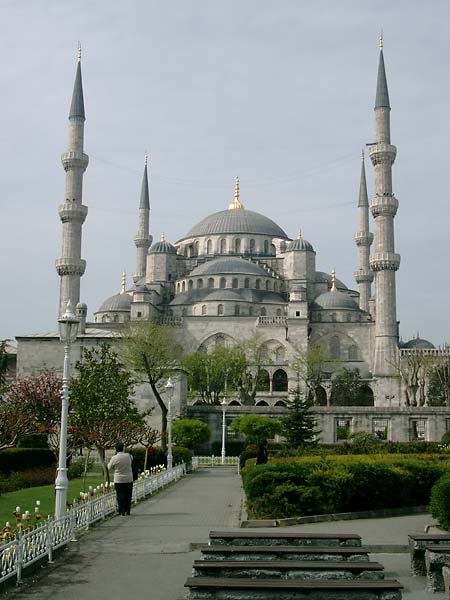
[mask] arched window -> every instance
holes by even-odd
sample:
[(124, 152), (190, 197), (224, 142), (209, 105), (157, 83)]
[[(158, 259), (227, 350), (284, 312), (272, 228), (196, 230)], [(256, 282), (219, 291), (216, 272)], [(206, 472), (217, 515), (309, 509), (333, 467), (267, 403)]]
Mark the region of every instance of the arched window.
[(346, 322), (351, 322), (351, 314), (352, 313), (348, 312), (346, 314)]
[(264, 240), (264, 254), (269, 254), (269, 244), (268, 240)]
[(256, 289), (260, 289), (260, 285), (261, 283), (260, 279), (256, 279), (255, 283), (255, 287)]
[(198, 279), (197, 282), (197, 287), (198, 289), (202, 289), (203, 287), (203, 281), (202, 279)]
[(201, 311), (202, 315), (206, 315), (207, 313), (207, 309), (206, 305), (202, 305)]
[(232, 288), (237, 289), (238, 287), (238, 278), (233, 278), (232, 281)]
[(332, 336), (329, 343), (329, 348), (330, 358), (335, 359), (339, 359), (340, 357), (340, 341), (338, 336)]
[(276, 254), (276, 248), (274, 244), (271, 244), (271, 255), (275, 256)]
[(207, 242), (206, 248), (206, 252), (208, 255), (212, 254), (212, 241), (210, 238)]
[(249, 288), (250, 286), (250, 280), (249, 278), (245, 278), (244, 283), (244, 288)]
[(253, 316), (254, 312), (253, 306), (249, 306), (249, 316)]
[(183, 280), (182, 285), (182, 292), (185, 292), (186, 286), (185, 287), (185, 283)]
[(221, 239), (220, 242), (220, 254), (225, 254), (226, 252), (226, 241), (225, 239)]
[(209, 279), (208, 277), (207, 287), (210, 288), (214, 288), (214, 278), (210, 277)]
[(250, 239), (249, 246), (249, 250), (252, 255), (255, 251), (255, 241), (254, 239)]
[(193, 280), (189, 280), (188, 283), (188, 290), (192, 290), (193, 288)]
[(266, 291), (269, 291), (270, 289), (270, 281), (268, 280), (267, 279), (265, 285)]
[(266, 369), (262, 369), (259, 374), (257, 380), (256, 387), (257, 391), (264, 392), (269, 391), (270, 389), (270, 379), (269, 374)]
[(260, 311), (260, 315), (262, 316), (266, 316), (267, 314), (266, 308), (264, 307), (262, 307)]
[(332, 322), (336, 322), (336, 313), (331, 313), (331, 320)]
[(219, 283), (219, 287), (223, 289), (226, 287), (226, 279), (223, 277), (221, 277)]
[(217, 315), (219, 315), (219, 316), (224, 314), (224, 311), (223, 304), (218, 304), (217, 309)]
[(183, 307), (182, 312), (182, 316), (187, 316), (187, 308), (185, 307)]
[(282, 312), (281, 308), (278, 308), (276, 311), (276, 315), (278, 316), (282, 316)]
[(234, 307), (234, 312), (235, 316), (239, 316), (240, 314), (240, 305), (238, 304), (237, 303)]
[(235, 248), (234, 249), (236, 254), (239, 254), (241, 251), (241, 239), (237, 238), (236, 240), (235, 238), (235, 242), (234, 244)]
[(286, 403), (284, 401), (280, 400), (279, 400), (273, 405), (275, 406), (282, 407), (286, 407)]
[(177, 293), (181, 292), (180, 291), (180, 285), (178, 282), (176, 286)]
[(107, 315), (103, 315), (102, 318), (102, 322), (104, 322), (104, 323), (108, 321), (108, 317)]
[(274, 282), (273, 289), (274, 292), (278, 292), (278, 282)]
[(215, 337), (215, 345), (219, 347), (224, 347), (225, 345), (225, 336), (222, 334), (217, 334)]
[(268, 402), (264, 400), (259, 400), (261, 401), (256, 402), (256, 406), (269, 406)]
[(351, 345), (348, 349), (348, 360), (357, 360), (358, 356), (358, 353), (357, 348), (355, 345)]
[(114, 315), (114, 322), (118, 322), (119, 321), (119, 317), (116, 313), (116, 315)]
[(327, 398), (325, 389), (319, 385), (314, 390), (310, 389), (308, 396), (309, 401), (314, 404), (320, 406), (327, 406)]
[(199, 243), (197, 240), (194, 245), (194, 256), (198, 256), (199, 254)]
[(288, 390), (288, 380), (286, 372), (282, 369), (278, 369), (273, 375), (272, 388), (274, 392), (283, 392)]

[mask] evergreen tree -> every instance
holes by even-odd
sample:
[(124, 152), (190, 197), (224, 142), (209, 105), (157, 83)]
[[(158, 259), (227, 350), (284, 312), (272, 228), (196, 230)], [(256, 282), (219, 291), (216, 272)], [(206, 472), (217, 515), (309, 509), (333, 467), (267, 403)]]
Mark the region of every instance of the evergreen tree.
[(312, 412), (312, 402), (303, 398), (299, 388), (296, 388), (288, 406), (290, 413), (282, 419), (283, 434), (287, 440), (287, 444), (291, 447), (298, 447), (313, 446), (317, 444), (317, 437), (320, 433), (320, 430), (316, 429), (317, 423), (317, 419)]

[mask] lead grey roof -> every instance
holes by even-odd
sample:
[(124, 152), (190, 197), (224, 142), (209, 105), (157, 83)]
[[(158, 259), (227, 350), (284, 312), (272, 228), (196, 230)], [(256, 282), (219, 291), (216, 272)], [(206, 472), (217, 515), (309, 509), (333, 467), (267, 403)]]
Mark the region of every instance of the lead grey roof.
[(176, 248), (169, 242), (165, 240), (162, 240), (152, 245), (148, 253), (151, 254), (159, 253), (176, 254), (177, 252)]
[(312, 244), (306, 240), (301, 237), (294, 240), (287, 245), (286, 252), (295, 251), (309, 251), (314, 252), (314, 250)]
[(366, 181), (365, 164), (364, 160), (362, 160), (360, 186), (359, 196), (358, 207), (367, 207), (369, 206), (368, 202), (367, 185)]
[[(329, 273), (317, 271), (316, 274), (315, 282), (318, 283), (326, 283), (331, 287), (332, 280), (332, 276)], [(339, 289), (347, 290), (348, 289), (346, 285), (340, 280), (336, 277), (336, 287)]]
[(145, 164), (141, 189), (140, 202), (139, 209), (150, 209), (149, 198), (148, 176), (147, 169), (147, 164)]
[(414, 338), (403, 344), (402, 348), (419, 349), (432, 349), (436, 347), (433, 344), (427, 340), (417, 337), (418, 338)]
[(383, 50), (380, 50), (380, 55), (379, 59), (378, 72), (376, 93), (375, 108), (384, 107), (390, 108), (388, 89), (386, 77), (384, 61)]
[(130, 311), (132, 299), (130, 295), (126, 293), (122, 294), (118, 294), (114, 295), (104, 301), (100, 307), (97, 312), (122, 311)]
[(267, 217), (258, 213), (244, 209), (237, 210), (225, 210), (209, 215), (189, 230), (186, 236), (179, 241), (189, 238), (217, 234), (258, 234), (285, 239), (289, 239), (285, 232), (273, 221)]
[(83, 92), (82, 81), (81, 66), (81, 62), (78, 62), (77, 67), (70, 110), (69, 114), (69, 118), (80, 118), (85, 119), (84, 101)]
[(203, 288), (201, 289), (193, 289), (176, 295), (169, 305), (173, 306), (178, 305), (187, 305), (210, 301), (219, 302), (243, 302), (269, 304), (285, 304), (285, 300), (281, 294), (271, 291), (251, 289), (246, 288), (242, 289), (224, 288)]
[(359, 310), (359, 307), (350, 295), (346, 293), (337, 291), (329, 291), (319, 296), (315, 299), (313, 304), (313, 308), (325, 309), (326, 310), (331, 309), (335, 310), (340, 309), (348, 309)]
[(250, 274), (268, 277), (271, 275), (262, 267), (250, 261), (237, 257), (229, 258), (227, 257), (210, 260), (194, 268), (189, 274), (189, 276), (199, 276), (223, 274)]

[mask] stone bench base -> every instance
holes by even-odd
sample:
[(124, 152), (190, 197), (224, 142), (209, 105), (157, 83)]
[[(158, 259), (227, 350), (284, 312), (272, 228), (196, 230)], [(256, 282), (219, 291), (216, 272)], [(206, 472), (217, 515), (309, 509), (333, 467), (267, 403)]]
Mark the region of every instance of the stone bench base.
[(411, 571), (412, 575), (426, 576), (425, 553), (426, 548), (432, 545), (450, 545), (450, 535), (446, 534), (423, 534), (419, 535), (408, 535), (411, 561)]
[(217, 560), (254, 561), (265, 560), (330, 561), (369, 561), (369, 554), (361, 547), (352, 548), (348, 547), (277, 546), (241, 546), (215, 545), (213, 546), (205, 546), (200, 549), (205, 560)]
[(431, 546), (425, 550), (425, 559), (427, 583), (427, 589), (433, 592), (444, 591), (444, 587), (443, 568), (450, 563), (450, 546)]
[(303, 546), (352, 547), (361, 546), (361, 537), (356, 534), (327, 534), (301, 533), (289, 531), (264, 532), (246, 531), (248, 530), (240, 531), (211, 531), (209, 536), (210, 540), (210, 545), (230, 545), (235, 546), (239, 545), (264, 546), (284, 545)]

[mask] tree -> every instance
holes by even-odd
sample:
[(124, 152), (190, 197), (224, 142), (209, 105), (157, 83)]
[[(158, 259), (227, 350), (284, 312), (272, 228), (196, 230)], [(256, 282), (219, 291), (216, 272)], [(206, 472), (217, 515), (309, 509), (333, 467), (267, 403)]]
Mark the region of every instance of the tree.
[(188, 384), (191, 395), (198, 395), (205, 404), (219, 404), (221, 399), (226, 393), (237, 389), (246, 369), (246, 359), (242, 350), (234, 346), (230, 347), (216, 346), (209, 352), (196, 352), (185, 356), (182, 360), (182, 365), (188, 375)]
[(192, 449), (199, 445), (208, 442), (211, 434), (210, 429), (206, 423), (196, 419), (188, 419), (184, 418), (174, 420), (172, 426), (173, 439), (175, 444)]
[(10, 340), (6, 339), (0, 341), (0, 394), (2, 389), (6, 384), (6, 377), (9, 365), (10, 360), (10, 356), (7, 350), (7, 345)]
[(244, 405), (254, 405), (258, 386), (264, 366), (272, 362), (272, 358), (271, 354), (265, 345), (263, 336), (259, 332), (241, 342), (235, 347), (242, 353), (245, 358), (245, 367), (238, 383), (241, 400)]
[(365, 393), (365, 389), (358, 370), (342, 368), (332, 380), (331, 395), (331, 403), (335, 406), (363, 406), (367, 405), (367, 398)]
[(330, 358), (328, 351), (324, 346), (318, 345), (313, 345), (304, 352), (298, 352), (290, 366), (295, 372), (297, 380), (297, 386), (300, 387), (300, 382), (303, 382), (307, 398), (311, 400), (314, 405), (318, 405), (318, 391), (324, 380), (328, 378), (327, 366), (331, 363), (336, 364), (337, 361)]
[(405, 386), (405, 402), (406, 406), (424, 406), (426, 400), (425, 393), (426, 381), (430, 371), (431, 367), (430, 357), (425, 355), (419, 350), (410, 350), (407, 354), (403, 354), (394, 365), (394, 367), (401, 378)]
[(267, 417), (256, 415), (243, 415), (233, 419), (230, 426), (237, 432), (245, 435), (248, 442), (253, 443), (260, 443), (267, 439), (273, 438), (275, 434), (279, 434), (282, 433), (282, 426), (279, 420)]
[(124, 370), (118, 359), (117, 353), (107, 344), (103, 344), (93, 349), (84, 349), (82, 359), (76, 363), (75, 367), (80, 376), (72, 379), (70, 389), (70, 424), (78, 428), (80, 436), (85, 440), (87, 445), (92, 445), (96, 447), (106, 476), (109, 477), (107, 470), (105, 458), (105, 450), (113, 446), (119, 440), (128, 445), (135, 443), (138, 436), (139, 427), (143, 425), (146, 413), (141, 414), (131, 397), (134, 389), (135, 380), (129, 371)]
[(160, 440), (160, 432), (147, 423), (145, 423), (137, 427), (136, 436), (136, 443), (141, 444), (145, 449), (144, 468), (144, 472), (147, 468), (148, 452), (150, 447), (154, 446), (155, 443)]
[(130, 321), (121, 330), (121, 341), (119, 347), (120, 355), (126, 365), (137, 373), (144, 376), (144, 380), (149, 383), (157, 403), (161, 411), (162, 424), (161, 429), (162, 448), (166, 449), (167, 421), (167, 406), (161, 395), (168, 378), (179, 366), (182, 349), (175, 336), (173, 328), (150, 321)]
[(429, 370), (428, 404), (434, 406), (450, 406), (450, 357), (442, 354)]
[(311, 411), (312, 406), (312, 402), (304, 399), (298, 386), (294, 391), (288, 403), (289, 414), (282, 418), (283, 435), (285, 436), (288, 446), (295, 448), (309, 446), (313, 446), (317, 444), (317, 437), (320, 433), (320, 430), (316, 429), (317, 423), (317, 419)]

